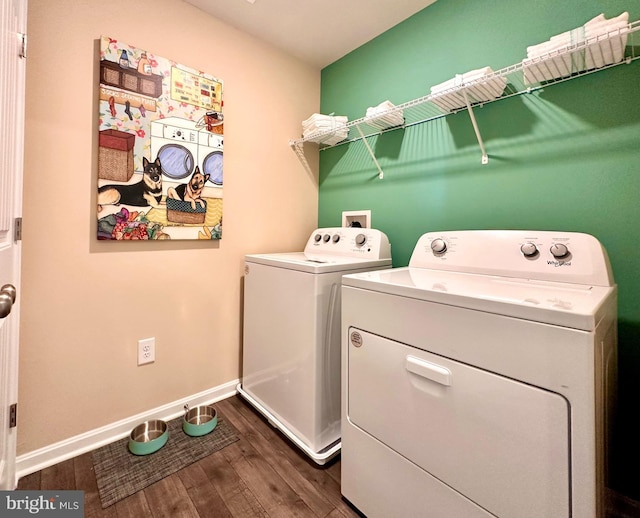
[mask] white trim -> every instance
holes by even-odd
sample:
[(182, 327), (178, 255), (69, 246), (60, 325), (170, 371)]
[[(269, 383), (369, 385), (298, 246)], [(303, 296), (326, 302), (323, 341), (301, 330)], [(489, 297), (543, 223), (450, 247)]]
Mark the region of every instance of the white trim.
[(152, 419), (170, 420), (184, 413), (184, 405), (188, 404), (192, 407), (204, 404), (211, 404), (236, 394), (236, 387), (240, 381), (236, 379), (224, 384), (130, 417), (67, 439), (37, 450), (18, 456), (16, 460), (16, 471), (18, 480), (27, 475), (126, 437), (137, 424)]

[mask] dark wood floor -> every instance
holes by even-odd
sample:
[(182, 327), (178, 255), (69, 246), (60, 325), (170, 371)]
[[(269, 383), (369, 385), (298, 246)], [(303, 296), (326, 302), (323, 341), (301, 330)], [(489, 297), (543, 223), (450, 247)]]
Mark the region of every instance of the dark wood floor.
[[(220, 414), (237, 429), (240, 435), (239, 441), (191, 465), (106, 509), (102, 509), (90, 452), (25, 477), (19, 481), (18, 489), (51, 490), (81, 490), (85, 492), (85, 517), (134, 518), (148, 517), (163, 518), (227, 518), (276, 517), (345, 518), (361, 516), (340, 497), (340, 458), (323, 467), (318, 467), (288, 442), (282, 434), (272, 428), (257, 412), (237, 395), (215, 404)], [(607, 518), (640, 518), (640, 511), (636, 502), (616, 498), (608, 507)]]
[(165, 518), (193, 518), (308, 517), (346, 518), (359, 516), (340, 496), (340, 460), (336, 460), (323, 467), (318, 467), (295, 448), (237, 395), (215, 404), (219, 413), (239, 431), (240, 440), (125, 499), (106, 509), (102, 509), (90, 452), (21, 478), (17, 489), (62, 490), (81, 490), (85, 492), (85, 517), (136, 518), (146, 517)]

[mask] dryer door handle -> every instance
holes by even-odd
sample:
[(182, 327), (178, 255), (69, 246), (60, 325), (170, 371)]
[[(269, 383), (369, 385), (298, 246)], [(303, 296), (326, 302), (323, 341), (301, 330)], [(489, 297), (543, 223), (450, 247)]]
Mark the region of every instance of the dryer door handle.
[(452, 372), (447, 368), (418, 358), (411, 356), (406, 356), (406, 367), (407, 371), (445, 386), (451, 386), (452, 382)]

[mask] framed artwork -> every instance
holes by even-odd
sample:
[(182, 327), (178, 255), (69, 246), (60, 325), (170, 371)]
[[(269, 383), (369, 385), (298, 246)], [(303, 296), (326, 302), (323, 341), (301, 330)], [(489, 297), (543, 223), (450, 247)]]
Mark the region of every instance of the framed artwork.
[(98, 190), (97, 195), (97, 238), (103, 240), (222, 239), (222, 230), (224, 117), (222, 96), (223, 82), (218, 78), (108, 37), (102, 36), (100, 46)]

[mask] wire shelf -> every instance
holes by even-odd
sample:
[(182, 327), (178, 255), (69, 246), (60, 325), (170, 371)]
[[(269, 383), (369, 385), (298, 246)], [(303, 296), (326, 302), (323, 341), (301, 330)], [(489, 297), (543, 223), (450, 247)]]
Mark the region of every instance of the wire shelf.
[[(421, 124), (468, 109), (482, 152), (484, 164), (488, 159), (473, 114), (474, 107), (514, 96), (532, 92), (542, 88), (615, 66), (630, 63), (640, 57), (640, 19), (613, 31), (600, 34), (532, 58), (525, 58), (521, 62), (487, 74), (467, 82), (462, 81), (454, 86), (414, 99), (377, 114), (373, 117), (364, 117), (346, 122), (347, 136), (343, 139), (345, 131), (339, 137), (332, 129), (288, 142), (303, 161), (301, 146), (306, 142), (316, 142), (321, 150), (363, 139), (386, 132)], [(400, 119), (404, 121), (401, 125), (389, 125), (385, 121), (396, 121)], [(380, 172), (381, 179), (382, 172), (372, 152), (370, 152)]]

